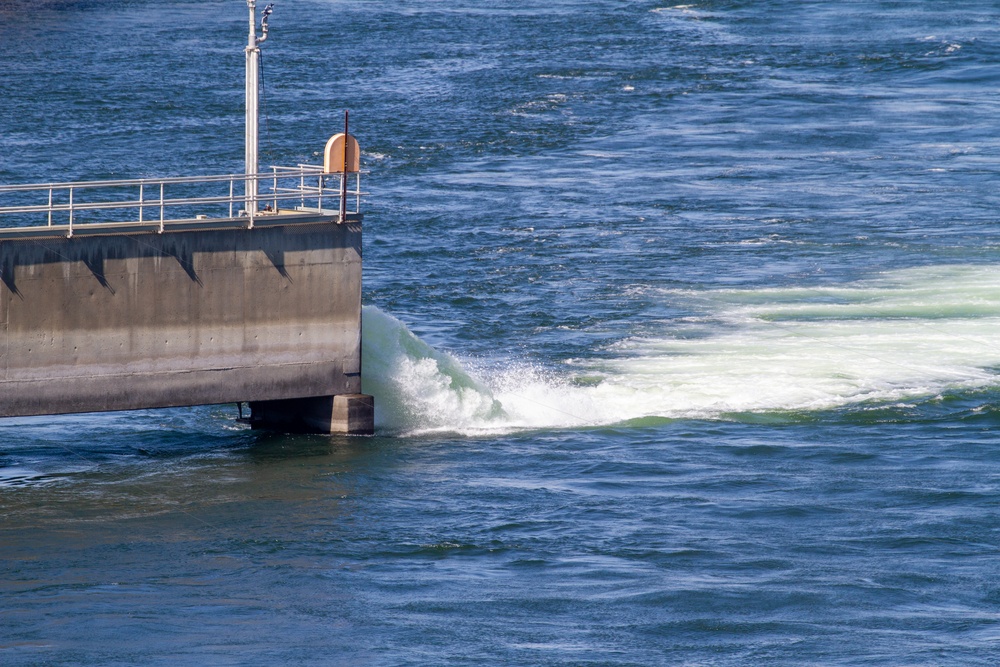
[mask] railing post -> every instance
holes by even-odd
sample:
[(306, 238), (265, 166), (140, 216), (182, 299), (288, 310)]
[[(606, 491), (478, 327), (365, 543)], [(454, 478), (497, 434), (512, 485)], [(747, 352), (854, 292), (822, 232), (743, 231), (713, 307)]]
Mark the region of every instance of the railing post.
[(231, 177), (229, 183), (229, 218), (233, 218), (234, 190), (234, 186), (235, 178)]
[(139, 209), (139, 223), (143, 222), (144, 218), (144, 211), (143, 207), (144, 201), (144, 184), (140, 183)]
[(273, 176), (273, 188), (272, 192), (273, 196), (273, 211), (276, 215), (279, 209), (278, 200), (278, 175), (277, 177), (278, 169), (276, 166), (272, 166)]
[(347, 180), (347, 172), (345, 171), (341, 173), (340, 194), (340, 203), (339, 220), (341, 224), (345, 221), (346, 217)]
[[(254, 229), (254, 219), (255, 211), (254, 206), (257, 204), (255, 203), (248, 203), (246, 211), (248, 219), (247, 229)], [(245, 184), (248, 189), (251, 186), (246, 185), (252, 181), (255, 183), (255, 176), (248, 176), (244, 178)]]
[(74, 217), (74, 210), (73, 206), (74, 196), (74, 188), (70, 186), (69, 191), (69, 226), (68, 237), (72, 237)]
[(164, 209), (165, 207), (164, 200), (165, 200), (164, 193), (165, 185), (161, 180), (160, 185), (160, 219), (159, 232), (162, 233), (164, 232), (164, 223), (165, 213)]
[(52, 217), (53, 213), (52, 209), (53, 201), (53, 188), (50, 187), (48, 191), (48, 226), (52, 227)]

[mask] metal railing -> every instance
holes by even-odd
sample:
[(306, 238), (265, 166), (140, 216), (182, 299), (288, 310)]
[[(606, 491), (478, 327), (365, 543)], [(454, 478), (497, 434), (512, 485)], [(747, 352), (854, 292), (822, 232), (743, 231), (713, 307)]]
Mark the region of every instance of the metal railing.
[[(0, 186), (0, 228), (53, 227), (71, 237), (76, 227), (136, 223), (153, 225), (160, 233), (172, 222), (246, 218), (246, 227), (252, 228), (256, 219), (291, 213), (315, 213), (339, 216), (341, 209), (351, 216), (360, 213), (361, 195), (361, 174), (326, 173), (321, 166), (300, 164), (293, 167), (274, 166), (267, 172), (251, 175), (238, 174), (167, 178), (91, 181)], [(256, 180), (257, 196), (247, 195), (246, 186)], [(347, 207), (341, 207), (341, 198), (347, 199)]]

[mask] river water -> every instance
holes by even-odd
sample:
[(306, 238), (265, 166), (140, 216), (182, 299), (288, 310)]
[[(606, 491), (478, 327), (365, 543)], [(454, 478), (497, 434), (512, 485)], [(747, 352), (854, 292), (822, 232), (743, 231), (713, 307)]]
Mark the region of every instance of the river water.
[[(996, 665), (1000, 658), (1000, 229), (997, 223), (1000, 7), (984, 0), (698, 2), (682, 6), (648, 0), (277, 1), (263, 58), (262, 162), (314, 161), (348, 107), (366, 167), (364, 388), (376, 396), (378, 433), (370, 438), (291, 436), (248, 431), (230, 406), (0, 421), (0, 660), (3, 664), (424, 665)], [(242, 168), (244, 1), (165, 3), (148, 0), (0, 0), (0, 183), (240, 172)]]

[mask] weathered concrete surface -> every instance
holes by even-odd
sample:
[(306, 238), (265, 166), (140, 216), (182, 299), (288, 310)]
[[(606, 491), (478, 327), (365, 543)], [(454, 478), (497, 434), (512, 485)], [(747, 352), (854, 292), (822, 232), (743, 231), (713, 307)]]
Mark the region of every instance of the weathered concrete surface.
[(0, 241), (0, 417), (354, 395), (360, 393), (361, 321), (361, 225), (320, 222), (246, 229)]

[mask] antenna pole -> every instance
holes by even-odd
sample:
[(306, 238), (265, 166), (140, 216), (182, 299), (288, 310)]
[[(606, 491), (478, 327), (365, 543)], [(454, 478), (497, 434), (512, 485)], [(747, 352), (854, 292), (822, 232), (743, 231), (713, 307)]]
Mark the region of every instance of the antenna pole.
[(258, 105), (260, 44), (267, 39), (268, 29), (268, 18), (272, 11), (273, 3), (268, 5), (264, 10), (261, 22), (261, 37), (257, 37), (255, 8), (257, 0), (246, 0), (249, 14), (249, 28), (247, 45), (245, 49), (246, 61), (246, 129), (245, 138), (246, 212), (252, 221), (257, 212), (258, 188), (257, 176), (259, 171), (258, 154), (258, 128), (259, 118)]
[(259, 48), (257, 44), (255, 8), (257, 0), (247, 0), (249, 15), (249, 32), (247, 45), (245, 49), (246, 59), (246, 101), (245, 105), (246, 115), (245, 146), (246, 201), (245, 206), (247, 213), (252, 219), (256, 213), (257, 188), (256, 175), (258, 171), (258, 124)]

